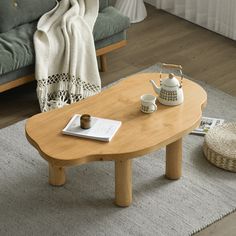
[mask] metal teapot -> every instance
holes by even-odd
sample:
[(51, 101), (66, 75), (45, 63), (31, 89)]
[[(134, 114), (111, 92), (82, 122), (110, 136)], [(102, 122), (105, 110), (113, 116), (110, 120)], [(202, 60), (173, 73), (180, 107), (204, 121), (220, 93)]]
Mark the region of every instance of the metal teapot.
[(181, 104), (184, 100), (184, 96), (182, 86), (183, 77), (182, 70), (182, 66), (180, 65), (166, 64), (162, 63), (162, 68), (172, 69), (176, 69), (180, 71), (181, 77), (181, 82), (177, 79), (173, 73), (170, 73), (168, 78), (167, 78), (163, 80), (161, 78), (162, 74), (160, 71), (160, 87), (158, 87), (156, 83), (152, 80), (150, 80), (151, 83), (155, 91), (159, 96), (158, 97), (159, 102), (164, 105), (173, 106)]

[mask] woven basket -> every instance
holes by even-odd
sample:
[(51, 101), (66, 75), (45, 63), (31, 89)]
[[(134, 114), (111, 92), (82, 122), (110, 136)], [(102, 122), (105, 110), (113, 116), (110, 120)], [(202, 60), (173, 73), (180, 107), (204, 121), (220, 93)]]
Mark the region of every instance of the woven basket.
[(225, 123), (225, 124), (218, 126), (215, 127), (208, 132), (205, 136), (205, 138), (203, 146), (203, 151), (207, 159), (208, 160), (213, 164), (218, 167), (229, 171), (236, 172), (236, 123)]

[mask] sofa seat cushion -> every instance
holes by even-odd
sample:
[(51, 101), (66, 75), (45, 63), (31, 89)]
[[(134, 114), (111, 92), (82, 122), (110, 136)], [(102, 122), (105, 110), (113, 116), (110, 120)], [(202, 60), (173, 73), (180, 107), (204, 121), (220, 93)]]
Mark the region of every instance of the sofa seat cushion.
[(29, 75), (33, 75), (34, 73), (35, 67), (34, 65), (30, 65), (30, 66), (23, 67), (19, 69), (13, 71), (0, 75), (0, 85), (2, 85), (9, 82), (16, 80), (18, 78), (24, 77)]
[(128, 28), (129, 28), (130, 24), (130, 22), (129, 18), (121, 14), (118, 10), (113, 7), (107, 7), (100, 12), (95, 24), (93, 33), (95, 41), (101, 40), (123, 31)]
[(46, 12), (50, 10), (55, 6), (56, 6), (56, 0), (5, 0), (1, 0), (0, 3), (0, 33), (6, 32), (16, 27), (17, 26), (37, 20), (38, 18)]
[(111, 37), (99, 40), (96, 41), (95, 44), (96, 49), (100, 49), (113, 44), (116, 43), (117, 43), (123, 40), (126, 40), (126, 33), (127, 32), (124, 31), (120, 32), (111, 36)]

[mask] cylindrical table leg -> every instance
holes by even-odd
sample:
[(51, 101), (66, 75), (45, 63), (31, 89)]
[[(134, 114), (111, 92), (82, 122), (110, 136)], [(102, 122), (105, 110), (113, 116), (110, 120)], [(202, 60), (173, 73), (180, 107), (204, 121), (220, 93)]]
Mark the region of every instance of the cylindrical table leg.
[(100, 60), (101, 72), (106, 72), (107, 70), (107, 61), (106, 54), (104, 54), (100, 56)]
[(49, 184), (56, 186), (60, 186), (65, 184), (65, 171), (64, 167), (62, 167), (54, 166), (49, 163)]
[(178, 179), (181, 177), (182, 173), (182, 139), (180, 139), (166, 146), (166, 177), (173, 180)]
[(119, 160), (115, 161), (115, 204), (122, 207), (128, 207), (132, 202), (132, 160), (130, 159), (126, 160)]

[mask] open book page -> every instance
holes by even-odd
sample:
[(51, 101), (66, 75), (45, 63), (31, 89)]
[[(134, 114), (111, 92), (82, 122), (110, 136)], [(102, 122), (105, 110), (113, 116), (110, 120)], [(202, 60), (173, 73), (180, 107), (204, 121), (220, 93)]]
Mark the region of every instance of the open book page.
[(121, 121), (107, 119), (95, 117), (91, 117), (91, 128), (87, 129), (82, 129), (80, 126), (80, 116), (82, 116), (77, 114), (72, 117), (72, 118), (68, 124), (62, 131), (63, 134), (71, 135), (85, 138), (94, 139), (101, 141), (104, 141), (109, 142), (114, 136), (117, 131), (121, 125)]
[(198, 128), (191, 132), (193, 134), (205, 135), (208, 131), (209, 130), (218, 125), (220, 125), (224, 123), (224, 119), (213, 118), (209, 117), (202, 117), (201, 122)]

